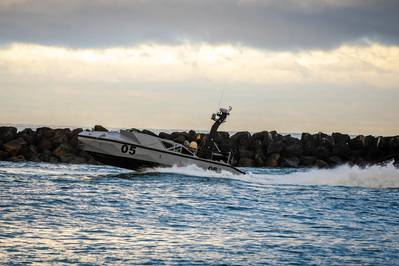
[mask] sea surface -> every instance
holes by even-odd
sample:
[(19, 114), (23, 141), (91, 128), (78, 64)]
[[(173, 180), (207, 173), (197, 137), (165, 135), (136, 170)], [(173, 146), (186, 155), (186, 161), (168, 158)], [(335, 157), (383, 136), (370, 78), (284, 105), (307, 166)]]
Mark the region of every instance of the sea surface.
[(327, 170), (283, 169), (242, 169), (250, 173), (244, 176), (225, 173), (218, 174), (201, 170), (193, 166), (184, 168), (148, 169), (144, 174), (106, 166), (0, 162), (0, 264), (9, 265), (31, 264), (36, 265), (52, 265), (75, 264), (87, 265), (156, 264), (202, 265), (206, 264), (251, 265), (399, 265), (399, 170), (391, 165), (370, 167), (363, 169), (348, 166)]

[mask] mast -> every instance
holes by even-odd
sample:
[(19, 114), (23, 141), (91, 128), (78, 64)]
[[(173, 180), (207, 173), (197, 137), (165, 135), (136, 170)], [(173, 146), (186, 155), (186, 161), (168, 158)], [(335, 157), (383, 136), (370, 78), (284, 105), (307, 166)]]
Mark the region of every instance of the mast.
[(229, 105), (229, 109), (224, 108), (220, 108), (218, 112), (213, 114), (212, 115), (211, 119), (215, 121), (211, 128), (210, 132), (207, 138), (204, 139), (202, 144), (198, 152), (198, 156), (204, 158), (211, 158), (213, 150), (216, 145), (214, 141), (214, 139), (217, 133), (217, 131), (220, 125), (226, 121), (227, 117), (232, 109), (231, 105), (230, 107)]

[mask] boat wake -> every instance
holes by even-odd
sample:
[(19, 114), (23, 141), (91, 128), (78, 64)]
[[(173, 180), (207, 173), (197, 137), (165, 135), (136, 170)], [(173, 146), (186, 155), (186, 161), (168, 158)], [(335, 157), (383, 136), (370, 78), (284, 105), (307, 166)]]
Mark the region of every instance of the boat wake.
[(382, 166), (375, 165), (363, 168), (356, 166), (345, 165), (332, 169), (301, 169), (297, 170), (289, 169), (245, 169), (248, 175), (237, 175), (227, 172), (218, 173), (201, 169), (193, 165), (185, 167), (179, 167), (175, 166), (167, 168), (156, 168), (146, 170), (146, 173), (154, 172), (161, 173), (174, 173), (189, 176), (225, 178), (260, 184), (275, 184), (298, 185), (319, 185), (342, 186), (374, 188), (399, 188), (399, 170), (392, 163)]
[(2, 177), (9, 176), (15, 176), (29, 179), (36, 176), (41, 176), (46, 179), (51, 178), (62, 179), (62, 180), (79, 178), (83, 180), (95, 180), (105, 178), (117, 177), (132, 178), (145, 177), (156, 174), (167, 175), (174, 174), (185, 176), (220, 178), (231, 180), (236, 180), (253, 184), (265, 185), (323, 185), (374, 188), (399, 188), (399, 169), (395, 167), (392, 163), (382, 166), (375, 165), (363, 168), (345, 165), (332, 169), (293, 169), (283, 168), (279, 169), (271, 168), (245, 168), (246, 175), (235, 175), (229, 172), (225, 171), (218, 173), (200, 168), (194, 165), (183, 167), (155, 168), (147, 169), (143, 172), (133, 172), (129, 170), (101, 165), (77, 165), (57, 164), (35, 163), (30, 162), (22, 163), (0, 162), (0, 182)]

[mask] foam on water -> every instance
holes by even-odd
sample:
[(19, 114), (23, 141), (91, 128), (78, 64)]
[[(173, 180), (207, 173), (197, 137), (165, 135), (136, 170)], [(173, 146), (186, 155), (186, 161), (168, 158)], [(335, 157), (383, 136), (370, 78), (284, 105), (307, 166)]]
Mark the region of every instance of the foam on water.
[[(225, 171), (218, 173), (200, 168), (194, 165), (183, 167), (176, 166), (164, 168), (155, 168), (147, 169), (142, 173), (143, 175), (153, 173), (176, 174), (186, 176), (221, 178), (237, 180), (245, 182), (260, 184), (276, 184), (299, 185), (319, 185), (342, 186), (374, 188), (399, 188), (399, 169), (393, 165), (393, 162), (388, 164), (380, 166), (376, 165), (363, 168), (356, 166), (345, 165), (332, 169), (292, 169), (250, 168), (242, 169), (248, 174), (244, 175), (235, 175), (229, 172)], [(88, 178), (94, 178), (98, 177), (132, 173), (133, 171), (117, 168), (105, 166), (94, 166), (86, 165), (83, 169), (81, 165), (55, 164), (40, 163), (40, 167), (33, 163), (11, 164), (3, 161), (0, 165), (0, 173), (7, 174), (16, 174), (30, 176), (36, 175), (72, 177), (78, 176)]]
[(196, 166), (161, 168), (138, 172), (102, 165), (77, 165), (32, 163), (0, 162), (0, 265), (53, 265), (64, 264), (81, 265), (146, 265), (150, 264), (185, 265), (298, 265), (399, 265), (399, 189), (360, 189), (354, 186), (377, 188), (393, 187), (398, 188), (399, 171), (392, 165), (363, 168), (344, 166), (334, 169), (319, 170), (299, 169), (244, 168), (248, 175), (233, 175), (227, 172), (217, 173), (202, 170)]
[(209, 177), (235, 179), (241, 181), (268, 184), (312, 185), (350, 186), (355, 187), (380, 188), (399, 188), (399, 170), (392, 163), (382, 166), (375, 165), (362, 168), (355, 166), (344, 165), (333, 169), (302, 169), (298, 171), (294, 171), (291, 169), (281, 169), (276, 175), (276, 169), (250, 169), (246, 175), (235, 175), (229, 172), (225, 171), (218, 173), (211, 171), (202, 169), (194, 165), (183, 167), (174, 166), (169, 168), (159, 168), (149, 169), (145, 172), (175, 173), (190, 176)]

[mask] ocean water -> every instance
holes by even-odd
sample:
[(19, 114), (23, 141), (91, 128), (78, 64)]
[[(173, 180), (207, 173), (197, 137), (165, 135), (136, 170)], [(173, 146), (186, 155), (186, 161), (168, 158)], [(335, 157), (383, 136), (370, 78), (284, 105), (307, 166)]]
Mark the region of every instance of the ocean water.
[(201, 170), (195, 167), (156, 169), (149, 169), (142, 174), (106, 166), (72, 165), (56, 165), (40, 163), (20, 163), (0, 162), (0, 264), (11, 265), (27, 264), (38, 265), (81, 264), (85, 265), (122, 264), (171, 264), (188, 265), (197, 264), (260, 265), (399, 265), (399, 170), (392, 165), (371, 167), (363, 169), (348, 166), (327, 170), (285, 169), (243, 169), (251, 173), (244, 176), (237, 176), (226, 173), (218, 174)]

